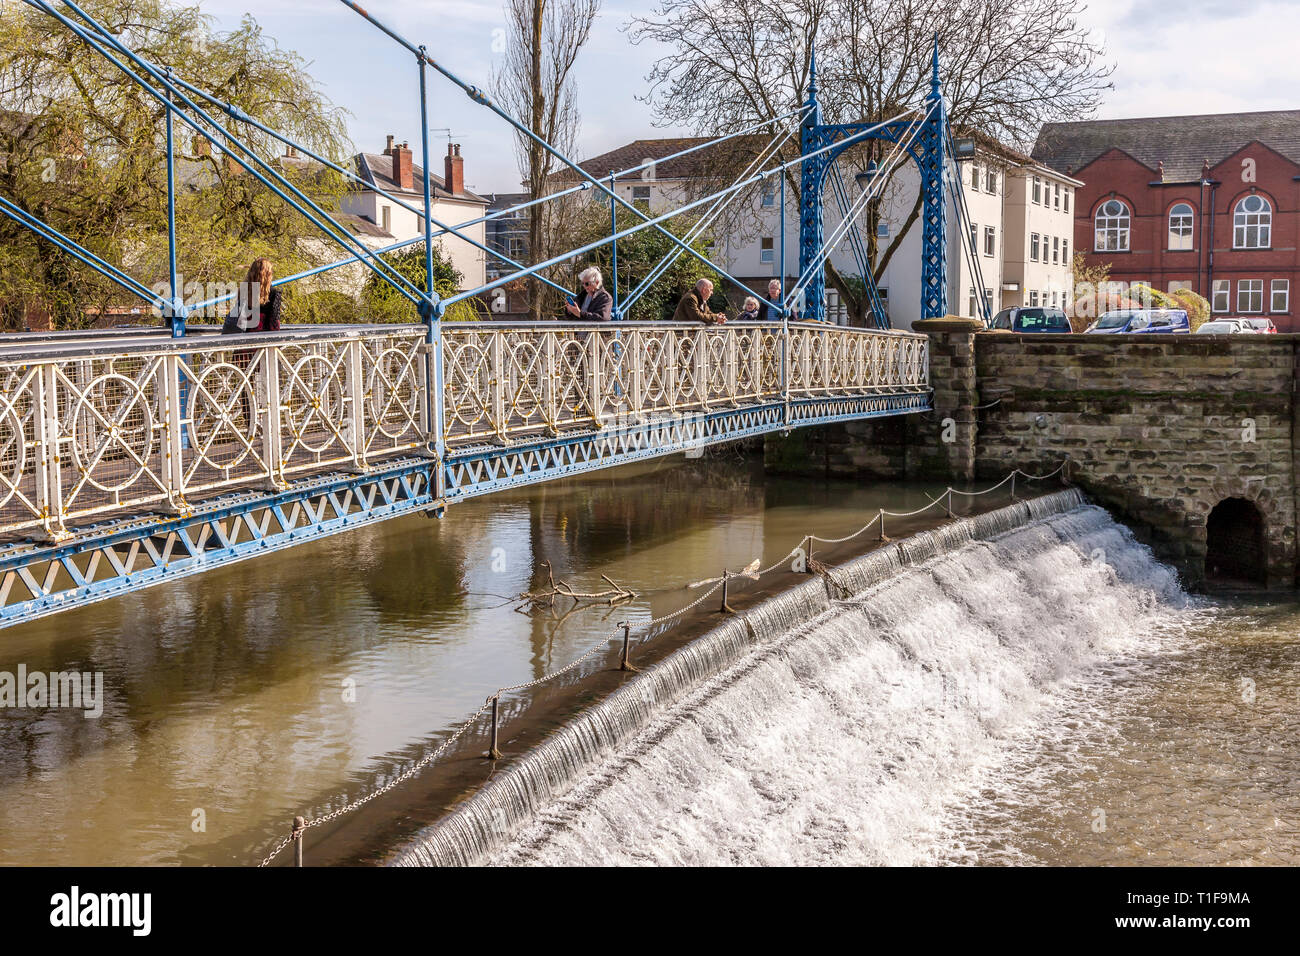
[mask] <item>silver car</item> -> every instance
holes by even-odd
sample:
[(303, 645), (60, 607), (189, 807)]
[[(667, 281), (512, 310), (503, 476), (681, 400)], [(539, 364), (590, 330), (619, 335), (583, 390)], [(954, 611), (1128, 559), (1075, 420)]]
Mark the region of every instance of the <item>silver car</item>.
[(1243, 334), (1252, 332), (1240, 320), (1232, 319), (1220, 319), (1207, 322), (1196, 329), (1196, 334)]

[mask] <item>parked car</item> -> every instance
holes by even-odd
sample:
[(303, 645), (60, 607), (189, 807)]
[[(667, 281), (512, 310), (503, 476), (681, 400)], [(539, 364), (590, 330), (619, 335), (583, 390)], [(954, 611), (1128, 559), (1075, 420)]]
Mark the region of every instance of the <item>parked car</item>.
[(1056, 308), (1036, 307), (1031, 306), (1002, 309), (993, 319), (989, 329), (995, 330), (1028, 333), (1042, 332), (1061, 333), (1072, 332), (1069, 320), (1064, 311)]
[(1279, 331), (1271, 319), (1265, 318), (1247, 318), (1239, 320), (1251, 331), (1258, 334), (1274, 334)]
[(1197, 334), (1246, 334), (1251, 332), (1241, 320), (1233, 319), (1219, 319), (1202, 324), (1197, 330)]
[(1094, 334), (1147, 333), (1154, 334), (1185, 334), (1190, 332), (1190, 325), (1186, 310), (1162, 309), (1140, 309), (1136, 310), (1116, 310), (1106, 312), (1085, 331)]

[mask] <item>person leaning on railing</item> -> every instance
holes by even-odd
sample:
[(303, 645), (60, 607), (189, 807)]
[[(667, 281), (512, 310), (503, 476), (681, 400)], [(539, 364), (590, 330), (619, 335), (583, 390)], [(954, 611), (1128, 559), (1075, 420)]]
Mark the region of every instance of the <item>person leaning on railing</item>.
[(273, 287), (273, 266), (267, 258), (256, 258), (250, 266), (222, 329), (223, 334), (280, 330), (282, 299), (280, 290)]
[(781, 287), (781, 281), (777, 279), (771, 279), (768, 284), (766, 301), (760, 302), (757, 318), (760, 322), (776, 321), (780, 318), (779, 314), (774, 314), (769, 302), (778, 303), (782, 302)]
[[(258, 257), (250, 266), (244, 280), (240, 285), (235, 301), (222, 327), (222, 334), (233, 334), (280, 330), (282, 299), (280, 290), (273, 287), (273, 268), (270, 260)], [(237, 387), (243, 421), (234, 426), (250, 434), (254, 426), (254, 410), (250, 402), (249, 386)], [(236, 349), (232, 356), (232, 363), (247, 376), (253, 360), (254, 349)]]
[(700, 279), (692, 290), (682, 297), (673, 316), (674, 322), (700, 322), (707, 325), (721, 324), (726, 321), (725, 313), (714, 313), (709, 310), (707, 303), (713, 292), (713, 283), (707, 279)]
[(743, 309), (737, 316), (737, 321), (755, 321), (759, 313), (759, 303), (756, 297), (750, 296), (745, 299), (743, 305)]
[(570, 317), (582, 321), (612, 321), (612, 296), (603, 287), (603, 281), (599, 269), (593, 266), (582, 271), (578, 277), (581, 287), (564, 307)]

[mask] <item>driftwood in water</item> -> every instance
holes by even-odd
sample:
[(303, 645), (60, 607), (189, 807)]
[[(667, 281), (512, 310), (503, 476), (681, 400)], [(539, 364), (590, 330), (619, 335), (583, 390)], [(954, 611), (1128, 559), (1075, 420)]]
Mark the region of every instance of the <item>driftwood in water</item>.
[(548, 586), (540, 590), (522, 593), (515, 599), (518, 605), (515, 609), (522, 612), (542, 607), (554, 608), (557, 597), (567, 597), (573, 599), (575, 607), (584, 602), (603, 604), (614, 606), (633, 600), (637, 597), (637, 593), (618, 584), (604, 574), (600, 576), (610, 585), (609, 589), (593, 592), (578, 591), (564, 581), (556, 582), (549, 562), (541, 562), (547, 571)]

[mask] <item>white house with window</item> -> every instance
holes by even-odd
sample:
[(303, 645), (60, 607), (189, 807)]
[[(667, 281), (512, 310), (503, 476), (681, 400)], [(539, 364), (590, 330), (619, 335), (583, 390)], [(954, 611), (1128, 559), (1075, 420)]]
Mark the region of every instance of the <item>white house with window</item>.
[[(423, 210), (423, 168), (414, 164), (408, 143), (397, 143), (390, 134), (384, 153), (359, 153), (352, 158), (356, 172), (369, 186), (354, 184), (339, 203), (343, 212), (360, 217), (391, 238), (389, 244), (419, 237), (424, 233), (423, 215), (410, 210)], [(442, 176), (431, 174), (432, 195), (431, 210), (434, 222), (455, 226), (484, 217), (489, 201), (466, 188), (460, 146), (449, 143)], [(486, 244), (486, 227), (480, 222), (463, 229), (474, 242), (449, 235), (434, 240), (462, 276), (463, 288), (474, 288), (485, 284), (486, 255), (481, 247)], [(390, 196), (400, 199), (404, 206), (393, 201)]]
[[(993, 314), (1007, 305), (1056, 302), (1064, 305), (1070, 288), (1071, 226), (1074, 192), (1080, 183), (999, 144), (981, 142), (972, 158), (958, 163), (971, 230), (963, 236), (957, 207), (948, 203), (948, 309), (953, 314), (974, 315), (982, 297)], [(725, 228), (714, 228), (714, 260), (752, 289), (763, 292), (769, 278), (780, 274), (783, 247), (787, 288), (798, 279), (799, 208), (791, 190), (786, 196), (785, 237), (782, 246), (779, 179), (771, 177), (741, 196)], [(709, 148), (674, 156), (708, 140), (701, 138), (641, 139), (581, 163), (592, 176), (643, 165), (640, 171), (615, 181), (617, 194), (657, 215), (721, 186), (709, 166)], [(912, 161), (904, 159), (883, 191), (877, 241), (880, 255), (906, 227), (902, 240), (877, 285), (894, 328), (908, 328), (921, 314), (920, 248), (922, 228), (919, 217), (908, 223), (919, 189), (919, 175)], [(836, 188), (829, 182), (823, 194), (824, 232), (829, 241), (839, 233), (830, 261), (846, 277), (860, 273), (849, 232), (838, 229), (842, 222)], [(847, 167), (841, 180), (850, 205), (870, 180), (856, 178)], [(828, 312), (834, 317), (839, 310), (838, 296), (828, 282)], [(865, 245), (866, 216), (859, 218), (859, 232)], [(1031, 234), (1038, 243), (1031, 256)]]
[(1007, 249), (1005, 255), (1004, 306), (1044, 306), (1067, 309), (1073, 298), (1072, 252), (1074, 193), (1083, 183), (1025, 157), (1026, 161), (1010, 179), (1006, 204)]

